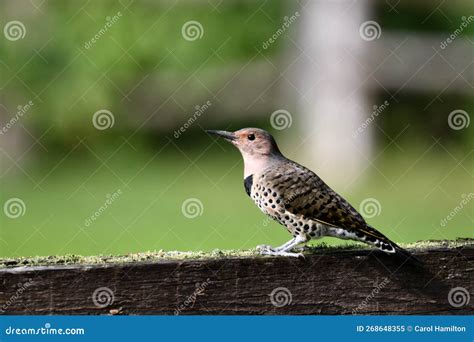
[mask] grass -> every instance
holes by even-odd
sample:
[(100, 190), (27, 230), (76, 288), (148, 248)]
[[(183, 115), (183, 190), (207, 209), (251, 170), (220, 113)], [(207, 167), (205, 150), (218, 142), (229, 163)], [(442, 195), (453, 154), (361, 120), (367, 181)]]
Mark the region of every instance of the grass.
[[(276, 222), (269, 222), (248, 198), (243, 189), (241, 157), (228, 145), (214, 146), (203, 153), (208, 145), (190, 145), (178, 139), (172, 144), (158, 146), (153, 150), (146, 149), (133, 142), (134, 148), (125, 144), (111, 158), (112, 152), (122, 144), (122, 140), (110, 144), (108, 148), (95, 147), (81, 148), (68, 156), (66, 152), (50, 153), (54, 158), (42, 157), (41, 163), (30, 162), (22, 165), (28, 176), (13, 167), (2, 179), (1, 203), (12, 197), (19, 197), (26, 203), (25, 215), (13, 220), (1, 215), (0, 246), (0, 257), (11, 258), (40, 255), (139, 255), (144, 251), (177, 250), (209, 252), (215, 250), (250, 250), (261, 244), (279, 245), (289, 240), (289, 235)], [(474, 154), (463, 159), (461, 155), (453, 155), (463, 162), (454, 162), (450, 156), (434, 150), (424, 155), (424, 148), (412, 149), (401, 155), (388, 150), (347, 189), (335, 188), (357, 208), (363, 199), (373, 197), (381, 203), (381, 214), (367, 221), (398, 243), (411, 243), (421, 240), (473, 237), (474, 200), (443, 226), (439, 223), (460, 203), (462, 194), (468, 193), (472, 178), (466, 170), (473, 170)], [(182, 203), (189, 198), (198, 198), (204, 207), (201, 215), (191, 219), (182, 214)], [(105, 203), (108, 194), (116, 193), (120, 189), (122, 194), (89, 226), (84, 222)], [(327, 238), (322, 240), (329, 245), (346, 245), (345, 241)], [(321, 170), (322, 177), (331, 170)], [(392, 186), (387, 179), (396, 184)]]

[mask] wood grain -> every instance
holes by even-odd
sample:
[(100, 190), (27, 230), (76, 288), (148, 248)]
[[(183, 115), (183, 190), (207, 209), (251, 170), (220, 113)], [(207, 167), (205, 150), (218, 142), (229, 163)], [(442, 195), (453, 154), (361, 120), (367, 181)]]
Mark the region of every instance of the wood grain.
[[(474, 289), (474, 245), (455, 248), (439, 248), (414, 251), (415, 255), (422, 261), (423, 266), (417, 266), (375, 251), (363, 250), (325, 250), (309, 255), (304, 259), (263, 257), (203, 259), (199, 260), (170, 260), (122, 264), (18, 267), (0, 269), (0, 308), (3, 314), (124, 314), (134, 315), (155, 314), (202, 314), (206, 315), (263, 314), (449, 314), (473, 315), (473, 300), (460, 307), (455, 307), (448, 302), (448, 294), (454, 288), (461, 287), (472, 293)], [(94, 303), (94, 291), (104, 294), (110, 290), (109, 296), (95, 296), (98, 300)], [(272, 296), (272, 291), (280, 295)]]

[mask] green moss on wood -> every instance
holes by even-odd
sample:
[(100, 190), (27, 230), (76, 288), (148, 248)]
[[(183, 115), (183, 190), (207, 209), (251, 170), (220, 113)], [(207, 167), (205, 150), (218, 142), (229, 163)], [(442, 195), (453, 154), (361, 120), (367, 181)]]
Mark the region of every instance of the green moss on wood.
[[(26, 266), (74, 265), (76, 264), (89, 265), (126, 263), (151, 261), (174, 260), (189, 260), (217, 258), (239, 258), (262, 257), (255, 248), (250, 250), (214, 250), (210, 252), (196, 251), (197, 252), (187, 251), (151, 251), (118, 256), (108, 255), (89, 256), (73, 255), (72, 254), (60, 256), (42, 256), (11, 258), (0, 258), (0, 268), (8, 268)], [(431, 240), (421, 241), (411, 244), (402, 245), (403, 248), (418, 250), (424, 249), (426, 250), (440, 248), (457, 248), (467, 246), (474, 246), (474, 239), (466, 238), (459, 238), (455, 240)], [(347, 250), (364, 249), (364, 245), (356, 243), (336, 246), (330, 246), (324, 243), (321, 243), (307, 248), (304, 253), (309, 254), (320, 253), (323, 249), (326, 254), (329, 251), (340, 251)]]

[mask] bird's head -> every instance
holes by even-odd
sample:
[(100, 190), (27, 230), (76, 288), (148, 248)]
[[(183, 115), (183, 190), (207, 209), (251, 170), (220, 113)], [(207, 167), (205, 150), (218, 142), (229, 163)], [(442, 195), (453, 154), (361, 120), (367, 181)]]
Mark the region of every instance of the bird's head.
[(269, 166), (273, 160), (279, 160), (282, 156), (280, 151), (272, 135), (263, 129), (255, 128), (244, 128), (234, 132), (215, 130), (206, 130), (207, 133), (223, 138), (231, 143), (238, 148), (242, 155), (245, 163), (245, 174), (248, 175), (252, 174), (262, 168)]
[(217, 130), (206, 130), (207, 133), (223, 138), (231, 143), (238, 148), (243, 155), (245, 154), (259, 156), (268, 156), (274, 154), (280, 154), (278, 147), (272, 135), (263, 129), (255, 128), (245, 128), (232, 132)]

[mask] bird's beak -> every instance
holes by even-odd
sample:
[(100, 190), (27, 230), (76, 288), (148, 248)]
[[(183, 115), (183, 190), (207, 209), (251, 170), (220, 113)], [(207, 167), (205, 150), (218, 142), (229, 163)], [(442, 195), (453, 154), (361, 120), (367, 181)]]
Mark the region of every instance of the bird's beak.
[(236, 137), (234, 133), (232, 132), (217, 130), (206, 130), (206, 131), (208, 134), (217, 136), (225, 139), (229, 141), (233, 141), (236, 140)]

